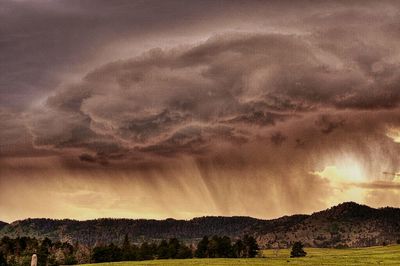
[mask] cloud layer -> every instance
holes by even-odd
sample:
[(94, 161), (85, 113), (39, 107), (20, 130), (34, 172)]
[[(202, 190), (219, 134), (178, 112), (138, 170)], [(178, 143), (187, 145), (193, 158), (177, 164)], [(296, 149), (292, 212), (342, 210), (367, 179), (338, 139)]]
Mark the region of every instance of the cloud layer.
[[(235, 147), (250, 142), (261, 142), (268, 139), (277, 144), (290, 140), (282, 130), (301, 121), (315, 120), (296, 129), (298, 136), (292, 136), (300, 141), (301, 131), (308, 131), (304, 137), (320, 143), (321, 136), (340, 131), (334, 138), (339, 138), (339, 142), (344, 142), (350, 128), (365, 138), (370, 137), (388, 139), (385, 127), (398, 127), (398, 105), (400, 92), (396, 85), (399, 74), (381, 57), (370, 64), (380, 65), (378, 73), (366, 71), (363, 62), (359, 62), (361, 55), (353, 52), (344, 54), (343, 49), (335, 53), (330, 49), (326, 49), (310, 35), (256, 34), (227, 34), (216, 36), (199, 45), (181, 47), (169, 50), (154, 49), (132, 59), (107, 64), (87, 74), (81, 82), (64, 87), (46, 100), (45, 111), (32, 114), (32, 130), (35, 145), (57, 148), (78, 148), (106, 156), (116, 153), (151, 153), (167, 155), (212, 153), (216, 144)], [(365, 118), (375, 125), (375, 130), (353, 125)], [(373, 40), (365, 40), (366, 44), (374, 48)], [(356, 51), (364, 53), (360, 46)]]
[[(315, 210), (343, 200), (358, 200), (375, 206), (398, 205), (399, 185), (396, 175), (400, 172), (400, 146), (396, 135), (400, 130), (399, 47), (398, 18), (399, 8), (396, 2), (330, 3), (317, 2), (312, 6), (267, 3), (263, 8), (256, 2), (245, 8), (242, 2), (225, 4), (225, 8), (206, 2), (190, 12), (189, 19), (209, 17), (218, 32), (211, 31), (213, 25), (202, 21), (190, 28), (207, 36), (206, 40), (178, 42), (174, 45), (157, 45), (121, 60), (112, 60), (112, 54), (106, 56), (107, 60), (90, 70), (79, 79), (69, 80), (47, 93), (42, 105), (24, 106), (23, 111), (1, 108), (2, 126), (2, 165), (5, 170), (0, 179), (7, 184), (21, 184), (27, 171), (33, 171), (35, 176), (45, 171), (50, 185), (60, 190), (57, 171), (71, 181), (78, 195), (82, 184), (102, 184), (97, 192), (81, 192), (89, 197), (102, 191), (108, 200), (116, 200), (116, 192), (109, 187), (114, 183), (134, 189), (140, 198), (152, 194), (148, 209), (135, 210), (138, 216), (146, 211), (185, 217), (196, 214), (240, 214), (264, 217)], [(123, 36), (140, 35), (147, 31), (162, 39), (164, 24), (175, 25), (169, 14), (157, 21), (146, 22), (149, 14), (128, 19), (117, 5), (108, 17), (104, 12), (109, 6), (103, 3), (95, 13), (73, 2), (65, 15), (89, 14), (96, 18), (104, 16), (118, 29), (114, 36), (100, 20), (91, 22), (108, 38), (82, 41), (75, 48), (81, 52), (97, 42), (119, 49), (115, 41)], [(176, 14), (187, 10), (176, 3), (166, 6), (156, 2), (138, 5), (151, 14), (157, 6), (162, 10), (178, 6)], [(257, 31), (234, 19), (259, 9), (249, 22)], [(162, 213), (160, 207), (171, 196), (177, 209)], [(135, 204), (141, 200), (130, 197), (127, 189), (121, 195)], [(142, 47), (130, 38), (123, 47)], [(229, 13), (225, 21), (214, 15), (216, 11)], [(135, 207), (120, 202), (112, 206), (123, 209)], [(56, 161), (57, 169), (49, 168), (46, 160)], [(205, 6), (210, 7), (210, 15), (203, 12)], [(179, 203), (187, 199), (193, 207)], [(58, 21), (62, 17), (59, 13), (54, 19)], [(146, 25), (146, 31), (137, 26)], [(129, 26), (136, 20), (139, 25)], [(179, 39), (174, 32), (170, 36)], [(363, 180), (353, 179), (361, 175)]]

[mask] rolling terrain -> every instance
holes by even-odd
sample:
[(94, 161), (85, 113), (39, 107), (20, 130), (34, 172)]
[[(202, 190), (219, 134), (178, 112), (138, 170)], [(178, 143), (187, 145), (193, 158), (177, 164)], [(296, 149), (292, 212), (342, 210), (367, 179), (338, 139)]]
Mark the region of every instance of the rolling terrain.
[(400, 245), (393, 245), (395, 246), (376, 247), (349, 249), (312, 248), (307, 248), (306, 251), (309, 254), (303, 258), (290, 258), (289, 254), (291, 250), (285, 249), (281, 250), (277, 253), (272, 250), (264, 250), (263, 253), (264, 258), (242, 259), (198, 259), (176, 260), (159, 260), (132, 262), (105, 263), (95, 264), (87, 264), (84, 266), (90, 266), (94, 265), (99, 266), (148, 266), (152, 265), (157, 266), (179, 266), (183, 265), (188, 266), (194, 265), (199, 266), (205, 265), (210, 266), (262, 266), (267, 265), (271, 266), (292, 265), (300, 265), (309, 266), (321, 265), (340, 266), (344, 265), (349, 266), (380, 265), (399, 265), (400, 261)]
[(139, 243), (144, 240), (153, 241), (175, 237), (183, 240), (188, 243), (195, 243), (205, 235), (224, 235), (234, 238), (247, 234), (255, 236), (260, 246), (264, 248), (286, 248), (296, 241), (302, 241), (307, 247), (365, 247), (379, 245), (394, 244), (400, 241), (400, 209), (388, 207), (377, 209), (351, 202), (346, 202), (328, 209), (308, 215), (293, 215), (271, 220), (264, 220), (247, 217), (202, 217), (189, 220), (182, 220), (168, 219), (164, 220), (126, 219), (100, 219), (84, 221), (43, 219), (27, 219), (13, 222), (9, 224), (0, 224), (0, 237), (7, 236), (11, 237), (26, 236), (41, 238), (47, 237), (53, 240), (67, 241), (71, 243), (77, 242), (88, 245), (95, 245), (111, 243), (121, 244), (126, 234), (135, 242)]

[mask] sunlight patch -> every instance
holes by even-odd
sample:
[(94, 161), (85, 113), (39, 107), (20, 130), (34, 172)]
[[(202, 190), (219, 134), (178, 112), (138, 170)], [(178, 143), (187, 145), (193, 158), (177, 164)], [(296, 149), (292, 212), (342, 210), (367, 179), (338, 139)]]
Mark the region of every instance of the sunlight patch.
[(364, 172), (360, 164), (354, 160), (346, 161), (337, 163), (336, 165), (329, 165), (325, 167), (322, 171), (317, 171), (312, 173), (314, 174), (328, 180), (332, 188), (333, 194), (326, 200), (331, 204), (337, 204), (345, 201), (349, 201), (362, 202), (365, 198), (366, 193), (366, 189), (364, 188), (354, 186), (354, 184), (360, 183), (367, 182)]

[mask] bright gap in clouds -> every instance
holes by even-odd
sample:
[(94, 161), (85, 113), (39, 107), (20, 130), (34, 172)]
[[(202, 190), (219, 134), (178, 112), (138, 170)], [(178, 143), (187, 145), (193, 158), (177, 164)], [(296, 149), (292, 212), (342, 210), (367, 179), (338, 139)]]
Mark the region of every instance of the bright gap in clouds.
[(337, 183), (346, 183), (361, 182), (365, 181), (365, 178), (362, 170), (360, 166), (361, 165), (355, 164), (353, 162), (349, 162), (341, 165), (334, 165), (325, 167), (322, 172), (318, 172), (316, 173), (322, 177), (328, 178), (330, 182)]
[(327, 200), (329, 204), (336, 204), (340, 203), (344, 201), (348, 201), (363, 202), (365, 198), (366, 194), (366, 189), (359, 187), (354, 186), (355, 182), (356, 183), (368, 182), (365, 173), (361, 164), (357, 160), (353, 159), (347, 159), (343, 160), (340, 160), (331, 165), (326, 166), (322, 171), (319, 172), (317, 171), (313, 173), (323, 178), (328, 180), (334, 192), (331, 197)]

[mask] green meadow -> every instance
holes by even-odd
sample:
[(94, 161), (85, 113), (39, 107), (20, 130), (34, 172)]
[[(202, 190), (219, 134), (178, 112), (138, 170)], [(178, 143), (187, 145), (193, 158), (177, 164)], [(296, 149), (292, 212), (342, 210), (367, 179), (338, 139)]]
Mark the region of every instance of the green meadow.
[(261, 265), (338, 265), (342, 266), (355, 265), (400, 265), (400, 245), (384, 246), (364, 248), (344, 249), (312, 248), (306, 248), (307, 256), (303, 258), (290, 258), (290, 250), (286, 249), (282, 249), (277, 253), (273, 250), (263, 250), (263, 258), (241, 259), (195, 259), (173, 260), (159, 260), (132, 262), (101, 263), (97, 264), (88, 264), (86, 265), (117, 266), (142, 266), (149, 265), (164, 266), (192, 265), (200, 266), (205, 265), (220, 266)]

